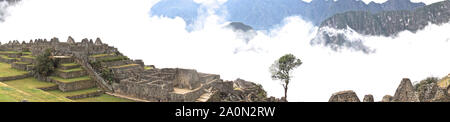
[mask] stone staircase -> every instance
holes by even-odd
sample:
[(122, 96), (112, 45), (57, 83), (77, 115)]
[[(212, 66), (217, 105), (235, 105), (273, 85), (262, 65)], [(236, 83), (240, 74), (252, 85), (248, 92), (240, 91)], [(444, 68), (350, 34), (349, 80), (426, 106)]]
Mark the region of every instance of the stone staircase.
[(214, 92), (207, 92), (203, 94), (201, 96), (195, 100), (195, 102), (209, 102), (211, 97), (214, 95)]

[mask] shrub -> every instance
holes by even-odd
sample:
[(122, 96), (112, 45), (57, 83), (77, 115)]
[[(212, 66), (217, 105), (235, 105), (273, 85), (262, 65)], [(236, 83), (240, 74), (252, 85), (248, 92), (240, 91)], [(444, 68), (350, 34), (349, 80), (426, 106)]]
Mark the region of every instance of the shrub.
[(101, 74), (100, 74), (102, 78), (103, 78), (108, 81), (110, 82), (108, 83), (111, 83), (115, 81), (113, 72), (109, 69), (108, 68), (104, 68), (101, 70)]
[(50, 58), (52, 50), (50, 49), (46, 49), (44, 53), (36, 58), (36, 65), (34, 69), (37, 74), (44, 76), (48, 76), (52, 73), (53, 73), (58, 64), (57, 61)]

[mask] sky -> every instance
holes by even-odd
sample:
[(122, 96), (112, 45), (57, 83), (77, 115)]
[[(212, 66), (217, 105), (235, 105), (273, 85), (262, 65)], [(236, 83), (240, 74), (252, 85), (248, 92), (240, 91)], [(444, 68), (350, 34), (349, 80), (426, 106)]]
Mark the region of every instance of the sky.
[[(429, 4), (440, 1), (444, 1), (442, 0), (410, 0), (413, 2), (422, 2), (428, 5)], [(371, 2), (372, 1), (376, 3), (382, 3), (388, 1), (386, 0), (361, 0), (367, 4)], [(308, 2), (313, 1), (311, 0), (302, 0)]]
[[(449, 73), (448, 69), (450, 58), (444, 57), (449, 55), (450, 49), (450, 35), (446, 34), (450, 28), (450, 24), (436, 25), (427, 26), (424, 30), (413, 33), (406, 31), (400, 33), (398, 37), (363, 36), (356, 33), (345, 33), (350, 36), (365, 39), (364, 44), (377, 50), (377, 52), (369, 55), (351, 50), (343, 50), (336, 52), (322, 46), (311, 46), (310, 41), (318, 31), (317, 27), (297, 16), (287, 17), (282, 24), (271, 30), (265, 31), (256, 31), (257, 35), (247, 43), (231, 30), (223, 27), (229, 23), (221, 16), (217, 15), (214, 10), (224, 1), (201, 1), (208, 10), (202, 13), (197, 23), (198, 28), (192, 31), (185, 31), (186, 23), (181, 17), (172, 18), (149, 16), (149, 8), (159, 1), (139, 0), (131, 2), (125, 2), (118, 0), (26, 0), (17, 6), (9, 8), (10, 14), (6, 21), (0, 24), (0, 41), (4, 43), (10, 40), (28, 40), (38, 38), (47, 38), (58, 37), (62, 41), (66, 40), (68, 36), (74, 37), (75, 41), (80, 42), (82, 38), (101, 38), (103, 42), (116, 47), (124, 54), (133, 59), (143, 59), (147, 65), (154, 65), (158, 68), (181, 68), (196, 69), (200, 72), (219, 74), (223, 80), (233, 80), (240, 78), (261, 84), (270, 96), (283, 97), (283, 89), (280, 83), (271, 79), (269, 69), (272, 63), (284, 54), (291, 53), (300, 58), (304, 64), (294, 71), (288, 95), (288, 101), (316, 101), (327, 102), (332, 93), (345, 90), (354, 90), (362, 101), (364, 94), (373, 94), (377, 102), (386, 94), (393, 95), (402, 78), (410, 78), (412, 82), (424, 79), (429, 76), (443, 77)], [(239, 53), (234, 52), (241, 49)]]

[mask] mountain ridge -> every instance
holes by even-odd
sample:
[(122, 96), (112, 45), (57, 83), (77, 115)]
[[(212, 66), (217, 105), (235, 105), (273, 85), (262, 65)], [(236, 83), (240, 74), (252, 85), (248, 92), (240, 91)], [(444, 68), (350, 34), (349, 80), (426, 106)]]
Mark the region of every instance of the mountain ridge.
[(345, 33), (336, 33), (336, 30), (343, 30), (347, 32), (356, 33), (363, 35), (374, 36), (396, 37), (401, 31), (408, 31), (415, 33), (420, 30), (431, 24), (441, 25), (450, 21), (450, 0), (435, 3), (409, 11), (404, 10), (390, 11), (386, 11), (374, 14), (372, 13), (360, 11), (353, 11), (337, 14), (323, 21), (315, 38), (311, 42), (311, 44), (316, 45), (318, 44), (327, 46), (335, 50), (345, 47), (366, 53), (370, 53), (375, 51), (364, 45), (360, 39), (353, 40), (349, 39)]
[[(269, 29), (282, 22), (284, 18), (291, 16), (300, 16), (304, 19), (311, 22), (315, 25), (319, 25), (322, 21), (335, 14), (350, 11), (368, 11), (374, 13), (390, 10), (409, 10), (426, 5), (423, 3), (415, 3), (408, 0), (389, 0), (383, 3), (371, 3), (367, 4), (362, 1), (356, 0), (340, 0), (336, 1), (330, 0), (314, 0), (308, 3), (301, 0), (276, 0), (278, 1), (270, 0), (228, 0), (218, 10), (217, 14), (224, 15), (228, 21), (235, 22), (241, 22), (251, 26), (257, 30), (262, 30)], [(191, 0), (181, 1), (189, 6), (182, 6), (175, 0), (162, 0), (151, 9), (153, 15), (170, 17), (173, 18), (180, 15), (188, 24), (193, 24), (198, 16), (198, 11), (202, 10), (202, 5)], [(219, 11), (226, 10), (226, 14)]]

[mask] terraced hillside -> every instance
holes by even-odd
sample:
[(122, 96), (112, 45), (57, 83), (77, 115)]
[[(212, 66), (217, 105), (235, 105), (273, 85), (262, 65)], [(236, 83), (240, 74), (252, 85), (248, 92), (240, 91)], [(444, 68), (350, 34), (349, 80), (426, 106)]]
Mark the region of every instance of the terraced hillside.
[(22, 101), (37, 102), (133, 102), (131, 100), (120, 98), (106, 94), (96, 86), (95, 82), (88, 76), (86, 72), (79, 64), (75, 63), (71, 57), (53, 57), (60, 59), (60, 64), (54, 76), (50, 76), (50, 82), (40, 81), (33, 77), (30, 72), (32, 70), (35, 58), (31, 54), (31, 52), (1, 51), (0, 52), (0, 102), (18, 102)]
[[(15, 40), (5, 44), (0, 44), (0, 62), (4, 62), (0, 68), (3, 68), (0, 74), (0, 79), (4, 84), (5, 89), (17, 89), (15, 94), (2, 91), (3, 101), (27, 101), (60, 102), (55, 98), (62, 98), (77, 102), (128, 102), (132, 101), (141, 102), (211, 102), (215, 101), (244, 102), (260, 102), (264, 101), (281, 102), (287, 100), (272, 97), (268, 98), (265, 92), (260, 85), (240, 79), (233, 81), (228, 81), (220, 79), (220, 75), (198, 72), (194, 69), (170, 68), (156, 68), (152, 65), (145, 65), (142, 60), (132, 60), (123, 54), (116, 48), (103, 43), (98, 37), (95, 41), (86, 38), (77, 43), (72, 37), (68, 37), (67, 42), (59, 42), (59, 38), (52, 38), (49, 42), (45, 39), (40, 39), (32, 40), (28, 43)], [(50, 99), (46, 100), (30, 98), (29, 96), (53, 95), (55, 99)], [(15, 97), (10, 95), (22, 96), (24, 97)]]

